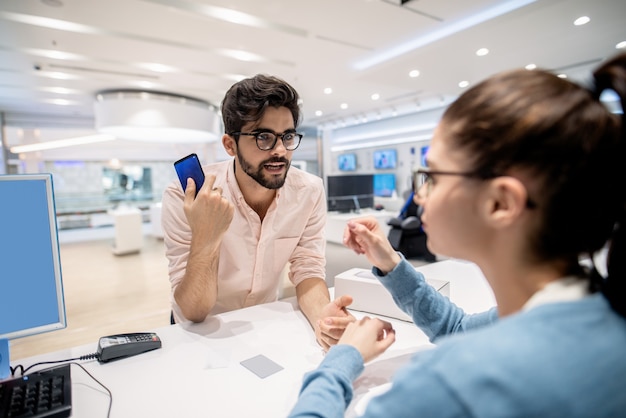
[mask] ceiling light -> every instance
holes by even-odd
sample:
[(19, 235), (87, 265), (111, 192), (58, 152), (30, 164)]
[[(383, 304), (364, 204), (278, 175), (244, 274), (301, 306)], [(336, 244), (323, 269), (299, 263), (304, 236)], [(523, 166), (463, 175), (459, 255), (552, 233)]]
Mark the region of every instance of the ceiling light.
[(537, 68), (536, 64), (534, 64), (532, 63), (527, 65), (526, 64), (525, 69), (530, 70), (535, 70)]
[(218, 140), (218, 120), (215, 107), (206, 101), (180, 95), (160, 92), (148, 92), (137, 90), (110, 90), (98, 93), (94, 104), (95, 124), (96, 130), (101, 133), (113, 135), (119, 139), (123, 139), (156, 142), (185, 143), (210, 142)]
[(222, 55), (241, 61), (248, 62), (264, 62), (268, 60), (257, 54), (256, 54), (241, 50), (225, 49), (218, 49), (217, 52)]
[(380, 94), (376, 93), (375, 93), (371, 95), (371, 99), (374, 101), (378, 100), (380, 98)]
[(350, 150), (368, 148), (401, 144), (407, 143), (411, 143), (428, 139), (432, 139), (432, 133), (427, 133), (429, 134), (397, 138), (395, 139), (386, 139), (377, 141), (365, 142), (358, 144), (340, 145), (331, 147), (331, 152), (347, 151)]
[(54, 59), (65, 60), (74, 60), (78, 61), (87, 60), (87, 56), (72, 53), (55, 50), (42, 49), (38, 49), (26, 48), (25, 52), (32, 55)]
[(317, 110), (316, 112), (315, 110), (315, 115), (318, 117), (323, 115), (323, 112), (321, 110)]
[(156, 83), (149, 81), (138, 81), (133, 83), (131, 83), (139, 87), (146, 89), (150, 89), (155, 87), (156, 85)]
[(583, 16), (578, 18), (574, 21), (574, 25), (577, 26), (581, 26), (587, 24), (590, 20), (591, 19), (587, 16)]
[(79, 94), (81, 93), (77, 90), (63, 87), (43, 87), (38, 90), (58, 94), (68, 94), (66, 95), (73, 94)]
[(324, 89), (324, 93), (327, 94), (331, 94), (332, 92), (332, 88), (328, 87)]
[(392, 59), (409, 52), (442, 39), (489, 20), (535, 2), (537, 0), (511, 0), (503, 2), (498, 2), (499, 4), (493, 7), (463, 19), (453, 22), (427, 34), (391, 48), (380, 53), (355, 63), (354, 68), (358, 70), (364, 70), (371, 67)]
[(626, 41), (623, 41), (616, 44), (616, 49), (622, 49), (626, 48)]
[(488, 54), (489, 52), (490, 51), (486, 48), (481, 48), (477, 50), (476, 53), (477, 56), (484, 56)]
[(176, 68), (166, 65), (158, 63), (142, 63), (137, 65), (140, 67), (146, 69), (150, 71), (161, 73), (167, 73), (179, 71)]
[(36, 74), (40, 76), (61, 80), (72, 80), (79, 79), (79, 77), (72, 74), (71, 74), (60, 72), (41, 71), (37, 71)]
[(43, 101), (52, 104), (64, 106), (71, 105), (75, 105), (79, 104), (79, 103), (75, 101), (71, 101), (66, 99), (47, 99)]
[(568, 78), (567, 77), (567, 75), (562, 73), (563, 74), (558, 74), (558, 77), (564, 79)]
[(458, 86), (461, 88), (464, 88), (468, 86), (469, 85), (469, 81), (464, 80), (464, 81), (459, 82)]
[(409, 76), (412, 78), (416, 78), (417, 77), (421, 74), (420, 73), (418, 70), (413, 70), (409, 72)]
[(348, 104), (346, 103), (342, 103), (340, 106), (340, 108), (345, 110), (346, 109), (348, 108)]
[(114, 140), (115, 137), (108, 135), (88, 135), (90, 136), (85, 136), (35, 143), (10, 147), (10, 151), (17, 154), (52, 149), (94, 143), (110, 141)]

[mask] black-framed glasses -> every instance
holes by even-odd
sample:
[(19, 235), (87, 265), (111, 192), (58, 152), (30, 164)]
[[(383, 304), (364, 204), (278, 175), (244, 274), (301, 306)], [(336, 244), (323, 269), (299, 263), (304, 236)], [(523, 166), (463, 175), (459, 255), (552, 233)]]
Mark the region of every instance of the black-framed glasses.
[[(420, 197), (428, 197), (432, 189), (434, 182), (433, 175), (440, 175), (457, 176), (475, 178), (485, 178), (476, 172), (465, 172), (443, 171), (432, 170), (424, 167), (419, 168), (414, 170), (412, 179), (413, 181), (413, 190), (416, 195)], [(420, 193), (425, 187), (424, 194)]]
[(301, 141), (303, 134), (295, 132), (285, 132), (281, 134), (270, 131), (260, 131), (256, 132), (233, 132), (229, 134), (232, 136), (238, 136), (242, 135), (255, 137), (257, 148), (263, 151), (273, 150), (279, 138), (281, 139), (285, 148), (289, 151), (297, 149)]
[[(412, 181), (414, 194), (421, 198), (424, 198), (429, 196), (434, 183), (433, 175), (439, 175), (458, 176), (485, 180), (498, 177), (500, 176), (494, 174), (488, 175), (482, 174), (478, 172), (465, 172), (443, 171), (431, 170), (421, 166), (413, 171)], [(534, 208), (537, 206), (535, 202), (527, 197), (526, 208)], [(424, 194), (419, 192), (424, 191)]]

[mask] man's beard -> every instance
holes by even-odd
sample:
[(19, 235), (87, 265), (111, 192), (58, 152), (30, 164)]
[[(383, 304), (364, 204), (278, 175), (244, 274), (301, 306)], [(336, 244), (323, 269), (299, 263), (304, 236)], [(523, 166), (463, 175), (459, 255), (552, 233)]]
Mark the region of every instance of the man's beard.
[[(284, 185), (290, 164), (289, 160), (283, 157), (279, 157), (271, 158), (260, 163), (256, 170), (247, 162), (238, 149), (237, 152), (237, 158), (244, 172), (256, 181), (260, 185), (268, 189), (279, 189)], [(284, 174), (281, 176), (275, 176), (265, 177), (263, 171), (264, 165), (270, 163), (275, 163), (277, 162), (286, 164)]]

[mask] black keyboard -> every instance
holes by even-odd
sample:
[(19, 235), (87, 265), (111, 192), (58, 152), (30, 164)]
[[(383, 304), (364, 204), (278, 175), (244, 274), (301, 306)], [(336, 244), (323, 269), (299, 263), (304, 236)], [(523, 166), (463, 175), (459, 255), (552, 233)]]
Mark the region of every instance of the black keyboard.
[(6, 381), (0, 381), (0, 418), (16, 417), (57, 418), (70, 417), (72, 408), (71, 399), (71, 376), (69, 363), (64, 365), (51, 368)]

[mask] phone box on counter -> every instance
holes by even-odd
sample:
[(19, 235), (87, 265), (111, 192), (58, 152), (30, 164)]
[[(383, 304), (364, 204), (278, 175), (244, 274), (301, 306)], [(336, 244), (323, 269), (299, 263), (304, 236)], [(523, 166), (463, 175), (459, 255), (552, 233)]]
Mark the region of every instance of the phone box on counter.
[[(361, 268), (353, 268), (337, 275), (335, 279), (334, 293), (336, 297), (342, 295), (349, 295), (353, 297), (353, 303), (347, 308), (350, 309), (412, 322), (412, 318), (398, 308), (390, 294), (372, 273), (370, 270)], [(450, 297), (450, 282), (442, 280), (432, 279), (427, 277), (425, 281), (446, 297)]]

